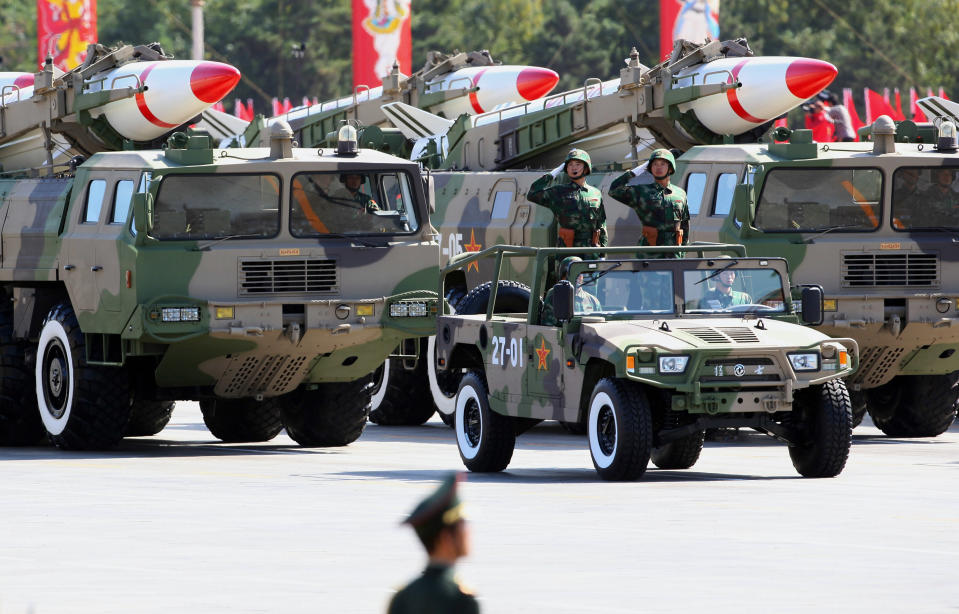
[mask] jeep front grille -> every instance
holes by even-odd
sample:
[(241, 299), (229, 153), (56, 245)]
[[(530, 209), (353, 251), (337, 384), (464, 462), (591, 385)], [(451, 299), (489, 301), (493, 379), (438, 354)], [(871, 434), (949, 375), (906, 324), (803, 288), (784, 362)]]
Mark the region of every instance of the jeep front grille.
[(939, 257), (937, 253), (843, 253), (842, 270), (843, 287), (851, 288), (896, 286), (911, 287), (931, 287), (939, 285)]
[(338, 291), (338, 273), (335, 259), (279, 259), (277, 260), (240, 260), (239, 283), (239, 292), (241, 296), (275, 294), (314, 293), (332, 293)]
[(710, 327), (691, 327), (676, 329), (694, 336), (708, 343), (722, 344), (731, 343), (751, 343), (760, 341), (748, 327), (732, 327), (715, 329)]
[(780, 375), (779, 370), (774, 361), (768, 358), (735, 358), (713, 359), (707, 360), (700, 374), (699, 381), (704, 384), (748, 382), (780, 382)]

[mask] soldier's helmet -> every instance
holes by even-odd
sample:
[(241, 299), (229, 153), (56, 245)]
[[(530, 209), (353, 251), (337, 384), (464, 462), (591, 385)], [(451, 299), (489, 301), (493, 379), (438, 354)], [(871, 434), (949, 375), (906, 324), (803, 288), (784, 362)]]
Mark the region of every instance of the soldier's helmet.
[(565, 171), (566, 165), (569, 161), (576, 160), (583, 162), (586, 166), (584, 175), (589, 175), (591, 171), (591, 160), (589, 155), (586, 151), (579, 149), (571, 149), (568, 153), (564, 162), (564, 169)]
[(575, 256), (570, 256), (563, 259), (559, 264), (557, 271), (558, 278), (563, 279), (567, 279), (571, 266), (576, 262), (581, 262), (582, 258)]
[(660, 148), (653, 151), (648, 160), (650, 166), (655, 159), (663, 159), (667, 161), (670, 167), (669, 175), (674, 174), (676, 165), (674, 156), (669, 150)]
[(403, 522), (412, 526), (417, 535), (426, 548), (430, 550), (437, 537), (443, 528), (452, 526), (464, 519), (463, 506), (457, 491), (457, 485), (463, 478), (463, 473), (452, 473), (447, 476), (436, 490), (420, 502)]

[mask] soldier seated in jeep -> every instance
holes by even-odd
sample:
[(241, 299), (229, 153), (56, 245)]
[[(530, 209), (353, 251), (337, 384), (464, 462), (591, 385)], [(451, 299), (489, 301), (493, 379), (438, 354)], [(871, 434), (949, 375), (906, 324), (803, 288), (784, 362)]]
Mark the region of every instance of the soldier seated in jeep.
[[(599, 300), (592, 294), (586, 291), (583, 286), (583, 275), (578, 275), (575, 285), (575, 313), (588, 313), (602, 311), (602, 306)], [(545, 294), (540, 324), (554, 326), (558, 325), (552, 306), (555, 287), (551, 287)], [(573, 263), (582, 261), (582, 259), (574, 256), (563, 259), (558, 268), (558, 277), (560, 281), (567, 280), (569, 269)]]

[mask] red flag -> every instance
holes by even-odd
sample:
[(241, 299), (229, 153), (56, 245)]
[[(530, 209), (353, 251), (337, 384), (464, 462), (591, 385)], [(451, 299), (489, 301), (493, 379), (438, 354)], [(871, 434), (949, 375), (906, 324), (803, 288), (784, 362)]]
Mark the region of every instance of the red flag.
[(928, 120), (917, 103), (918, 98), (914, 87), (910, 87), (910, 109), (913, 122), (925, 122)]
[(939, 87), (939, 97), (945, 99), (945, 100), (949, 100), (951, 99), (947, 96), (943, 87)]
[(302, 99), (302, 106), (307, 107), (311, 107), (312, 103), (308, 97), (304, 96)]
[(282, 107), (280, 102), (277, 97), (273, 97), (272, 100), (271, 116), (275, 117), (282, 114)]
[(719, 36), (719, 10), (720, 0), (703, 0), (699, 1), (681, 0), (660, 0), (660, 61), (668, 59), (671, 53), (674, 39), (684, 39), (698, 43), (704, 42), (707, 38), (718, 41)]
[(866, 104), (866, 124), (874, 123), (875, 119), (882, 115), (887, 115), (894, 118), (895, 113), (887, 101), (878, 93), (868, 88), (864, 88), (864, 93)]
[(245, 110), (247, 117), (247, 121), (253, 121), (255, 113), (254, 112), (254, 104), (252, 98), (248, 98), (246, 103)]
[(221, 112), (225, 112), (225, 108), (223, 103), (224, 102), (220, 101), (212, 105), (211, 109)]
[(852, 91), (851, 88), (843, 88), (843, 104), (849, 113), (853, 131), (856, 133), (858, 141), (858, 131), (864, 124), (860, 118), (856, 109)]
[(80, 65), (85, 60), (87, 44), (97, 43), (97, 13), (96, 0), (37, 0), (37, 14), (38, 18), (37, 29), (39, 65), (43, 66), (47, 56), (52, 54), (54, 65), (63, 70), (67, 71)]
[(895, 104), (894, 111), (895, 115), (892, 116), (893, 120), (900, 121), (906, 120), (902, 110), (900, 92), (898, 88), (895, 88), (894, 95)]
[(353, 62), (353, 86), (364, 85), (373, 87), (381, 84), (383, 77), (390, 73), (393, 63), (398, 61), (400, 73), (411, 74), (412, 58), (411, 31), (411, 0), (352, 0)]
[(294, 108), (289, 98), (285, 97), (282, 104), (282, 108), (281, 113), (287, 113), (289, 112)]

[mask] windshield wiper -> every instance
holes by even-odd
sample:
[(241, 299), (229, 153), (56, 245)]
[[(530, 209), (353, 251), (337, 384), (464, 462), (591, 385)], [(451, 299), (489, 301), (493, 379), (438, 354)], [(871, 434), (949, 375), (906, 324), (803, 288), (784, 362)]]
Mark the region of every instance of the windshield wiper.
[(695, 282), (694, 285), (697, 285), (715, 277), (724, 271), (738, 264), (738, 261), (734, 260), (729, 263), (729, 264), (722, 268), (715, 271), (706, 277), (702, 279)]
[(865, 229), (861, 224), (848, 224), (846, 225), (839, 225), (833, 226), (823, 229), (816, 229), (817, 234), (813, 236), (803, 240), (803, 243), (808, 244), (814, 243), (815, 239), (835, 230), (838, 230), (852, 228), (861, 228)]
[(365, 247), (376, 248), (386, 247), (386, 244), (378, 245), (355, 236), (338, 233), (325, 233), (319, 236), (320, 239), (328, 237), (344, 239), (357, 243)]
[(579, 285), (582, 287), (594, 284), (601, 278), (610, 272), (617, 268), (621, 266), (622, 262), (618, 262), (611, 265), (605, 270), (594, 273), (589, 277), (584, 279), (583, 283)]
[(212, 240), (210, 242), (203, 245), (198, 245), (193, 248), (193, 251), (208, 251), (213, 246), (225, 241), (233, 239), (250, 238), (263, 238), (263, 236), (259, 234), (238, 234), (234, 235), (229, 235)]

